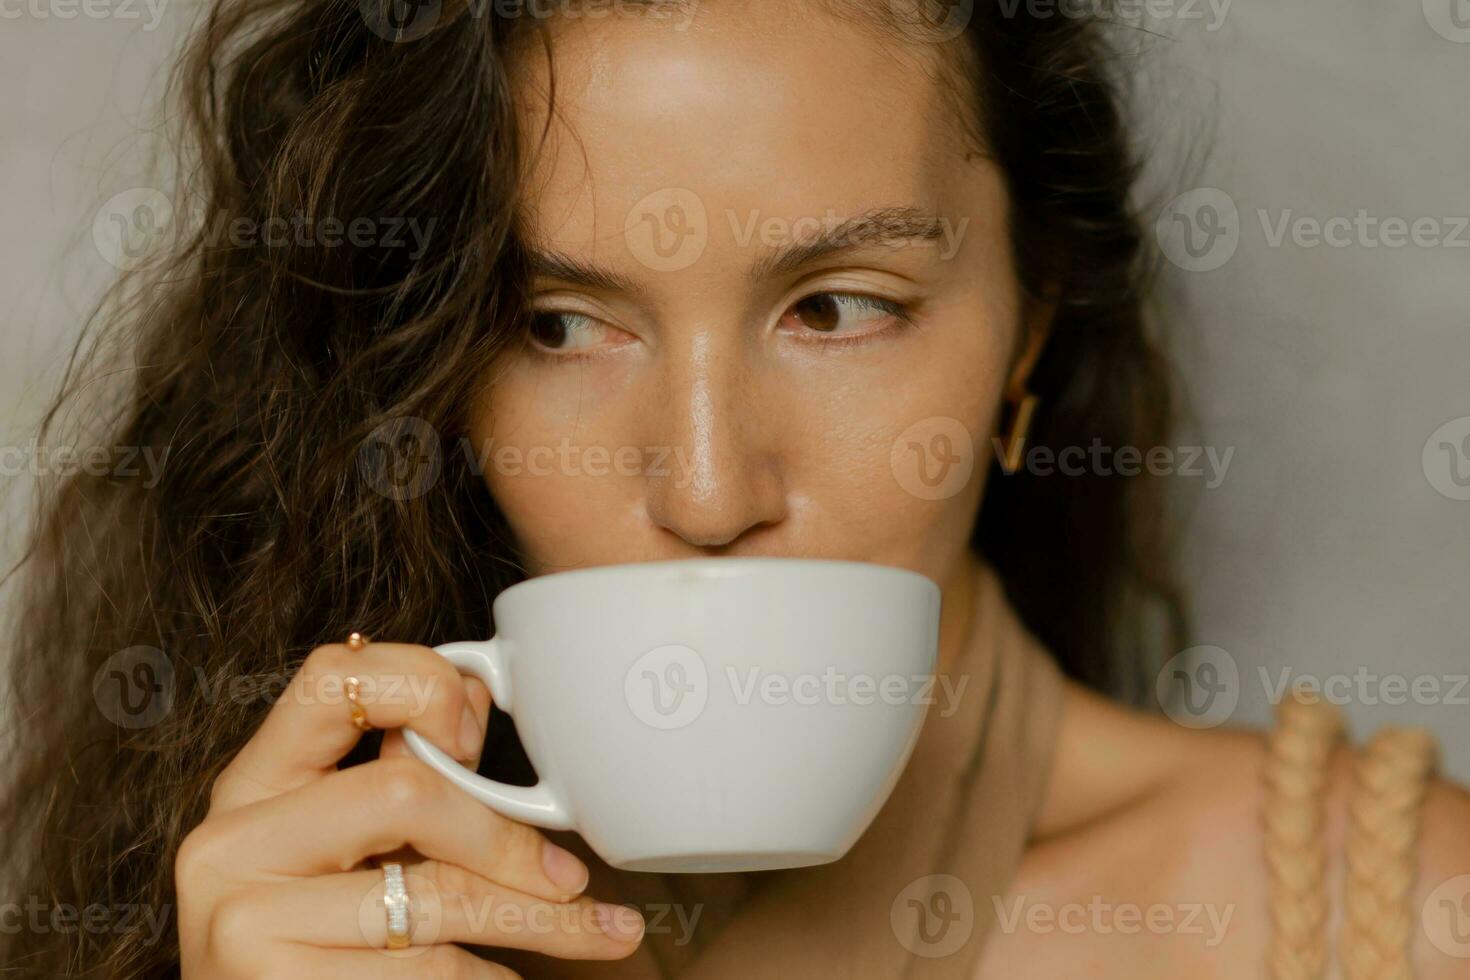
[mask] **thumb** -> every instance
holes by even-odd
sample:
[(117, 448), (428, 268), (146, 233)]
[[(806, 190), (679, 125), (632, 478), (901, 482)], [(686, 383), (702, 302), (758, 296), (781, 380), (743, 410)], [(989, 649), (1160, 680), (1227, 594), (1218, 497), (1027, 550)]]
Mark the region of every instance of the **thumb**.
[[(478, 678), (466, 677), (464, 681), (467, 704), (462, 724), (466, 726), (473, 725), (479, 736), (476, 744), (480, 746), (471, 757), (458, 760), (472, 770), (477, 768), (481, 759), (491, 703), (491, 696), (485, 685)], [(383, 732), (380, 759), (410, 755), (400, 728)]]

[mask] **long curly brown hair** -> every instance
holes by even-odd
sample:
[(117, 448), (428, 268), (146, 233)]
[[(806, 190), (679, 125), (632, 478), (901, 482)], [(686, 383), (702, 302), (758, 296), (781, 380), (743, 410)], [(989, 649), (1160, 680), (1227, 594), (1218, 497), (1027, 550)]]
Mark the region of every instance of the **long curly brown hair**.
[[(379, 451), (413, 418), (449, 439), (467, 431), (465, 412), (497, 357), (524, 338), (529, 277), (513, 219), (526, 148), (516, 138), (512, 59), (545, 53), (551, 41), (541, 19), (444, 4), (370, 0), (215, 0), (175, 70), (170, 93), (183, 123), (173, 201), (181, 234), (119, 284), (90, 320), (39, 438), (61, 440), (75, 423), (97, 444), (147, 450), (166, 461), (154, 479), (76, 472), (46, 487), (24, 559), (24, 604), (14, 637), (3, 817), (10, 895), (42, 907), (151, 909), (163, 930), (26, 928), (0, 937), (7, 975), (152, 977), (178, 972), (172, 858), (184, 834), (203, 818), (212, 779), (257, 728), (279, 684), (313, 647), (359, 627), (374, 635), (427, 644), (493, 633), (492, 599), (526, 574), (514, 540), (470, 459), (443, 453), (432, 493), (382, 493)], [(1033, 446), (1155, 446), (1167, 439), (1172, 399), (1160, 348), (1144, 317), (1150, 266), (1130, 194), (1135, 179), (1112, 48), (1096, 19), (1030, 16), (1025, 4), (981, 2), (952, 46), (977, 136), (1009, 181), (1012, 244), (1025, 295), (1056, 301), (1052, 335), (1030, 383), (1042, 407), (1032, 426)], [(972, 543), (998, 569), (1021, 616), (1074, 678), (1112, 691), (1135, 689), (1155, 649), (1134, 628), (1163, 612), (1164, 644), (1177, 645), (1182, 619), (1150, 479), (1098, 475), (1045, 479), (1024, 472), (992, 479)], [(239, 218), (260, 229), (303, 216), (416, 216), (433, 231), (414, 250), (386, 238), (330, 248), (293, 239), (222, 240), (218, 229)], [(165, 703), (140, 725), (107, 706), (111, 670), (141, 668)], [(508, 723), (497, 714), (484, 770), (513, 778), (526, 767)], [(904, 30), (900, 4), (880, 6), (885, 30)]]

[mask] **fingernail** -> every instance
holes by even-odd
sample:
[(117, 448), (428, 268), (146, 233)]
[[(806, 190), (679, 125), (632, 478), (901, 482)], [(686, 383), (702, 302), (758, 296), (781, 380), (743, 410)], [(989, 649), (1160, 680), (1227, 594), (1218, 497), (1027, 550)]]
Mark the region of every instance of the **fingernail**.
[(469, 760), (476, 758), (482, 751), (484, 736), (472, 709), (467, 703), (463, 709), (459, 736), (462, 758)]
[(589, 871), (585, 864), (570, 852), (549, 841), (544, 841), (542, 851), (542, 864), (547, 877), (558, 887), (569, 893), (578, 894), (586, 887), (589, 877)]
[(645, 928), (644, 920), (636, 910), (627, 906), (599, 903), (593, 908), (596, 920), (606, 934), (611, 938), (626, 942), (636, 942), (643, 936)]

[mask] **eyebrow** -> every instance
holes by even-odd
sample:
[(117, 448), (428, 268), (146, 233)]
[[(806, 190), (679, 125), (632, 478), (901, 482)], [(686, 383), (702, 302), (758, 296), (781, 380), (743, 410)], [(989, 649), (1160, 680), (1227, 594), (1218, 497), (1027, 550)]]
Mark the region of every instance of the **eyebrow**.
[[(789, 273), (834, 255), (874, 246), (898, 247), (904, 244), (941, 240), (944, 236), (942, 219), (934, 213), (907, 206), (872, 208), (838, 222), (825, 222), (818, 233), (802, 240), (781, 245), (759, 259), (747, 272), (747, 279), (752, 282)], [(633, 280), (618, 272), (557, 251), (530, 248), (529, 256), (533, 273), (588, 288), (612, 292), (636, 292), (638, 288)]]

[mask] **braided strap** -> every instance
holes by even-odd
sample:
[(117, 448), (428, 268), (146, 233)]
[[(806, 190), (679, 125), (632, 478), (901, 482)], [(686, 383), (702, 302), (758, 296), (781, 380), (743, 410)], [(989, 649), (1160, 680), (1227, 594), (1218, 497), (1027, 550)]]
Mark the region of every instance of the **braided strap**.
[(1328, 761), (1344, 730), (1341, 715), (1334, 706), (1320, 699), (1307, 701), (1295, 690), (1277, 707), (1277, 725), (1268, 735), (1265, 769), (1264, 842), (1273, 929), (1267, 956), (1268, 974), (1273, 980), (1321, 980), (1329, 951), (1325, 932), (1328, 904), (1324, 881), (1327, 856), (1323, 830)]
[(1409, 944), (1414, 919), (1409, 906), (1415, 870), (1415, 852), (1426, 785), (1436, 766), (1436, 743), (1428, 733), (1419, 729), (1384, 728), (1373, 737), (1363, 751), (1356, 766), (1356, 790), (1351, 809), (1351, 825), (1346, 854), (1348, 870), (1345, 894), (1345, 922), (1339, 951), (1346, 980), (1412, 980)]

